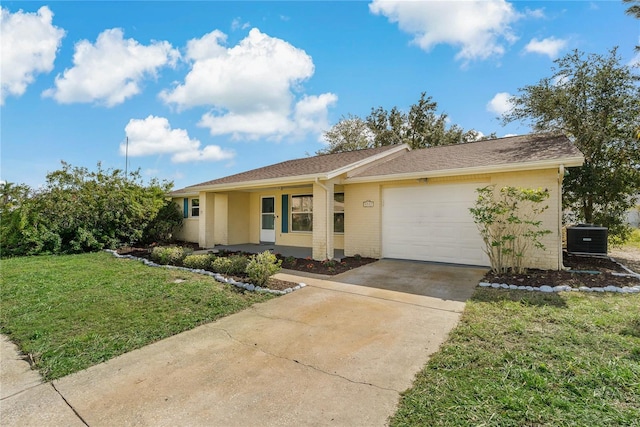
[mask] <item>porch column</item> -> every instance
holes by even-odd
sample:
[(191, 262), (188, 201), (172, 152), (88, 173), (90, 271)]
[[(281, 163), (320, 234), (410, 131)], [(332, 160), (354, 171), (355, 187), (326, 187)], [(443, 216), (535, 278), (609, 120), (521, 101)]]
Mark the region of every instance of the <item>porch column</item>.
[(200, 192), (199, 195), (200, 208), (199, 219), (199, 246), (203, 248), (210, 248), (214, 247), (215, 227), (215, 193)]
[(212, 244), (228, 245), (228, 195), (226, 194), (214, 193), (213, 196), (215, 196), (214, 211), (213, 215), (214, 221), (213, 225), (214, 231), (214, 241), (213, 239)]
[(334, 241), (333, 237), (334, 233), (333, 213), (334, 207), (334, 182), (321, 183), (317, 180), (313, 185), (313, 212), (312, 255), (315, 260), (333, 259), (334, 255)]

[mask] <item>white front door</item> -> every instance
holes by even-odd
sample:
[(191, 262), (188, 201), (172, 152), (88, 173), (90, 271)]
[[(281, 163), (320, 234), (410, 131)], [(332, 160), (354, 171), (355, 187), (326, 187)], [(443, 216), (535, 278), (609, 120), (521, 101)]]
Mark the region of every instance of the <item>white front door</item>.
[(275, 197), (261, 197), (261, 220), (260, 241), (264, 242), (275, 243)]

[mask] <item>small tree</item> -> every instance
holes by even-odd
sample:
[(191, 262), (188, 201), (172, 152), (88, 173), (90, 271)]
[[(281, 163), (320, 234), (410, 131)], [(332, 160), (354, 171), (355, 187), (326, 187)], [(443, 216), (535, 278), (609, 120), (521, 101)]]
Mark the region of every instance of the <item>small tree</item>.
[(485, 244), (485, 252), (490, 260), (492, 271), (499, 274), (511, 271), (517, 274), (525, 273), (526, 269), (523, 263), (525, 256), (531, 247), (544, 249), (541, 238), (552, 231), (541, 228), (542, 222), (539, 217), (549, 206), (542, 203), (549, 197), (549, 191), (545, 189), (532, 189), (507, 186), (496, 192), (493, 185), (477, 189), (478, 197), (474, 208), (469, 208)]

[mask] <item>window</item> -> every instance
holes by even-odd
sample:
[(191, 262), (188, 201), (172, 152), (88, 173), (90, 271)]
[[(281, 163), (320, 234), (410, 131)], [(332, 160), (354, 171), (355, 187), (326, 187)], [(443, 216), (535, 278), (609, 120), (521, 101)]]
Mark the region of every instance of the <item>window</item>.
[(191, 199), (191, 216), (194, 217), (199, 217), (199, 199)]
[(313, 196), (309, 195), (300, 195), (298, 196), (292, 196), (291, 201), (291, 227), (292, 231), (303, 231), (308, 232), (312, 231), (313, 215)]
[(344, 193), (334, 193), (334, 233), (344, 233)]

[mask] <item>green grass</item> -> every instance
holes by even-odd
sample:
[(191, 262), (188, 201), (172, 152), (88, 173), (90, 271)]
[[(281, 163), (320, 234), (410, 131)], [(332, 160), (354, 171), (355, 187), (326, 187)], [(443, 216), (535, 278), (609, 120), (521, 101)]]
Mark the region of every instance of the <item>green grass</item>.
[(625, 246), (629, 246), (634, 247), (640, 249), (640, 229), (637, 228), (633, 230), (629, 239), (626, 243), (625, 241)]
[(0, 330), (18, 344), (22, 352), (31, 356), (42, 375), (49, 381), (80, 370), (156, 341), (241, 310), (257, 302), (268, 300), (271, 296), (260, 293), (242, 293), (230, 286), (221, 284), (209, 277), (181, 271), (147, 267), (138, 262), (114, 258), (110, 253), (99, 253), (65, 256), (45, 256), (5, 259), (0, 261)]
[(394, 426), (640, 426), (640, 295), (569, 293), (549, 294), (488, 289), (478, 289), (467, 305), (459, 326), (452, 331), (448, 340), (418, 375), (412, 388), (404, 393), (398, 410), (390, 423)]

